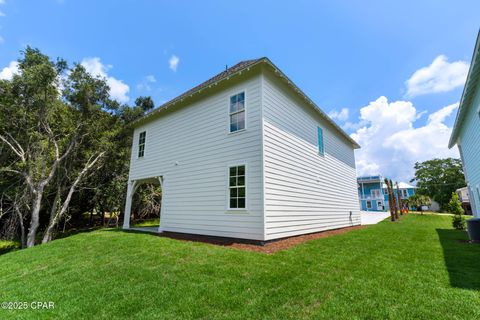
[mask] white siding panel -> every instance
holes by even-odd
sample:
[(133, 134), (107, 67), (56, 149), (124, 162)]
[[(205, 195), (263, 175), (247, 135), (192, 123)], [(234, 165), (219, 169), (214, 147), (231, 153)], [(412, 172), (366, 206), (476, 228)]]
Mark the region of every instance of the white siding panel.
[[(360, 224), (360, 217), (356, 181), (355, 162), (353, 146), (319, 115), (271, 76), (264, 74), (263, 87), (263, 99), (265, 190), (265, 224), (267, 240), (284, 237), (356, 225)], [(317, 129), (318, 125), (323, 129), (325, 156), (318, 153)]]
[(472, 208), (476, 217), (480, 217), (480, 81), (476, 88), (476, 93), (468, 112), (462, 125), (462, 128), (459, 134), (459, 144), (461, 148), (462, 158), (466, 177), (469, 187), (470, 200), (472, 203)]
[[(206, 97), (201, 100), (172, 112), (135, 129), (130, 170), (130, 179), (135, 180), (158, 176), (164, 176), (164, 194), (161, 217), (161, 228), (166, 231), (252, 239), (264, 241), (261, 141), (261, 99), (260, 76), (255, 75), (218, 93)], [(247, 168), (247, 211), (228, 211), (228, 166), (246, 162)], [(228, 129), (228, 120), (229, 96), (246, 90), (246, 105), (247, 127), (246, 131), (229, 134)], [(138, 136), (141, 131), (146, 131), (145, 157), (138, 160)]]

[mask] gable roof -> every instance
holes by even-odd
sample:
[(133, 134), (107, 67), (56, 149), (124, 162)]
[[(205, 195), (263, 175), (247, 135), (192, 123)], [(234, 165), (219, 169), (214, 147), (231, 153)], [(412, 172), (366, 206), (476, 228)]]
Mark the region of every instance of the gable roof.
[(472, 104), (472, 99), (474, 98), (477, 85), (480, 78), (480, 29), (477, 36), (477, 37), (475, 46), (467, 78), (461, 98), (460, 103), (452, 133), (450, 139), (448, 147), (451, 148), (457, 143), (458, 136), (463, 122), (468, 111)]
[(354, 148), (360, 148), (359, 144), (354, 140), (323, 111), (302, 91), (277, 67), (266, 57), (263, 57), (258, 59), (246, 60), (240, 62), (200, 84), (192, 88), (171, 100), (152, 110), (132, 123), (134, 127), (139, 125), (154, 118), (153, 115), (158, 115), (167, 110), (199, 94), (200, 92), (210, 88), (220, 83), (227, 81), (236, 76), (249, 71), (255, 66), (263, 64), (272, 68), (273, 72), (278, 76), (304, 100), (320, 114), (325, 119), (345, 138), (352, 144)]

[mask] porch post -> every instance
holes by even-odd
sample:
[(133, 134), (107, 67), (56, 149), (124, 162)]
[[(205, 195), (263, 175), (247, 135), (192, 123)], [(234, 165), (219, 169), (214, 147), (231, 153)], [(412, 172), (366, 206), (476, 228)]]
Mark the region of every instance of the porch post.
[(164, 201), (164, 180), (163, 176), (158, 176), (157, 178), (159, 182), (161, 189), (161, 194), (160, 209), (159, 220), (160, 218), (158, 230), (159, 233), (162, 232), (161, 223), (163, 203)]
[(131, 180), (128, 184), (127, 191), (126, 203), (125, 205), (124, 216), (123, 229), (128, 229), (130, 226), (130, 222), (131, 208), (133, 196), (135, 192), (136, 186), (136, 182), (135, 180)]

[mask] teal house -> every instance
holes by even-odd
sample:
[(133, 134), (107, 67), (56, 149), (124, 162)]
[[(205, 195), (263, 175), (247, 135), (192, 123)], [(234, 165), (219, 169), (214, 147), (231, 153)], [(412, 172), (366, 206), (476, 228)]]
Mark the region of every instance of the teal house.
[(459, 150), (463, 165), (467, 186), (469, 189), (469, 197), (473, 215), (480, 218), (480, 33), (478, 34), (476, 43), (469, 71), (463, 92), (449, 144), (450, 149), (457, 144)]
[[(383, 175), (376, 175), (374, 176), (363, 176), (357, 178), (358, 192), (361, 210), (366, 211), (385, 211), (389, 210), (389, 205), (387, 189)], [(398, 189), (400, 193), (400, 199), (405, 199), (414, 194), (416, 187), (404, 182), (398, 182)], [(394, 195), (397, 196), (397, 189), (395, 185)]]

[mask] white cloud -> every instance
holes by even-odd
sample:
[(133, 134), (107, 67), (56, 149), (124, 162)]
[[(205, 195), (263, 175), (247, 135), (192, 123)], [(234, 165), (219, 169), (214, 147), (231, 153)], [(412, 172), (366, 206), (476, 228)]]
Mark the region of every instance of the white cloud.
[(151, 84), (156, 83), (157, 80), (156, 79), (153, 75), (148, 75), (136, 86), (137, 90), (144, 91), (151, 91), (152, 89)]
[(406, 97), (412, 97), (432, 93), (447, 92), (464, 85), (468, 73), (469, 65), (466, 61), (457, 61), (449, 63), (447, 57), (443, 55), (439, 55), (429, 66), (421, 68), (413, 73), (413, 74), (405, 83), (407, 88)]
[(335, 110), (330, 111), (330, 113), (328, 114), (330, 118), (339, 120), (340, 121), (345, 121), (348, 119), (349, 115), (349, 109), (347, 108), (343, 108), (339, 111)]
[(19, 66), (17, 61), (11, 61), (8, 66), (8, 67), (3, 68), (1, 72), (0, 73), (0, 79), (3, 80), (11, 80), (14, 74), (19, 74), (20, 70), (19, 71)]
[(148, 75), (145, 77), (146, 81), (153, 83), (157, 82), (156, 81), (156, 77), (155, 79), (154, 75)]
[(176, 55), (172, 55), (169, 60), (169, 67), (172, 71), (176, 72), (178, 64), (180, 60)]
[(88, 72), (94, 76), (98, 76), (105, 77), (107, 83), (110, 88), (110, 94), (112, 98), (122, 103), (126, 103), (129, 99), (128, 95), (127, 95), (130, 89), (129, 86), (122, 81), (108, 75), (107, 72), (113, 67), (110, 65), (103, 65), (99, 57), (95, 57), (91, 58), (86, 58), (82, 60), (81, 64)]
[(435, 112), (430, 114), (425, 125), (416, 127), (414, 125), (419, 118), (419, 114), (413, 104), (408, 101), (402, 101), (388, 102), (387, 98), (383, 96), (360, 109), (360, 122), (367, 123), (351, 135), (363, 148), (356, 151), (357, 175), (369, 175), (382, 174), (395, 180), (408, 181), (413, 177), (414, 171), (413, 167), (415, 162), (428, 160), (434, 158), (458, 157), (457, 149), (448, 149), (448, 141), (452, 130), (444, 122), (453, 112), (458, 107), (458, 103), (444, 107)]
[[(0, 0), (0, 5), (4, 5), (6, 3), (5, 0)], [(0, 11), (0, 17), (6, 16), (4, 12)]]

